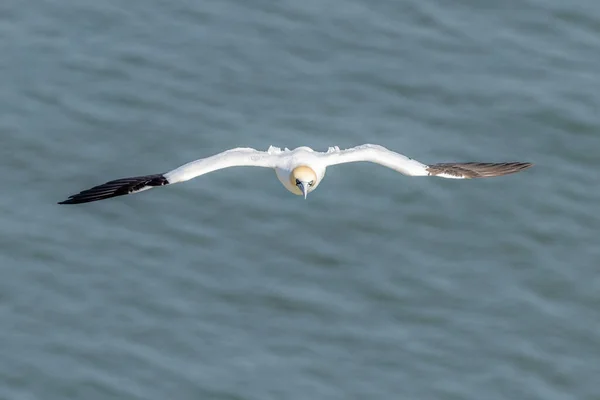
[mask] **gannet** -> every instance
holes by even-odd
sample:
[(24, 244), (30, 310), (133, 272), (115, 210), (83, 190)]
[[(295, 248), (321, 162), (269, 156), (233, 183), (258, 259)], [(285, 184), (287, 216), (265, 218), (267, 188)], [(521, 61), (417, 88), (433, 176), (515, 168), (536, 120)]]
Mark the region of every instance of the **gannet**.
[(329, 147), (326, 152), (319, 152), (305, 146), (290, 150), (270, 146), (267, 151), (261, 151), (251, 148), (236, 148), (205, 158), (193, 161), (165, 173), (124, 178), (110, 181), (80, 192), (57, 204), (75, 204), (91, 202), (140, 192), (157, 187), (183, 182), (214, 171), (230, 167), (245, 166), (261, 167), (274, 169), (277, 177), (287, 190), (306, 199), (308, 194), (315, 190), (323, 180), (327, 167), (352, 162), (369, 162), (379, 164), (408, 176), (431, 176), (455, 179), (486, 178), (516, 173), (532, 166), (529, 162), (509, 162), (497, 163), (477, 162), (424, 164), (376, 144), (366, 144), (341, 151), (338, 147)]

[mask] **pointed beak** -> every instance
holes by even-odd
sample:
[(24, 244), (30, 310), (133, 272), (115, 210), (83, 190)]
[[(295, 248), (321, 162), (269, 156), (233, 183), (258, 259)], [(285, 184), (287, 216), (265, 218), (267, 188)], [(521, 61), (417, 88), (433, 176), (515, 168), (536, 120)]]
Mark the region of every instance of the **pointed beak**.
[(298, 185), (299, 189), (301, 190), (303, 194), (305, 199), (307, 198), (308, 190), (308, 182), (300, 182)]

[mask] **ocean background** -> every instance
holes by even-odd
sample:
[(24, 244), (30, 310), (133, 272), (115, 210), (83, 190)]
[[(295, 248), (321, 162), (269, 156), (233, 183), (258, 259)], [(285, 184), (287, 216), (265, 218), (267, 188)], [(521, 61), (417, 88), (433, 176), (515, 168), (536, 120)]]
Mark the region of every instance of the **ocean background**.
[[(0, 4), (0, 214), (0, 400), (191, 399), (256, 400), (283, 399), (511, 399), (600, 399), (600, 77), (600, 3), (595, 0), (460, 0), (184, 1), (3, 0)], [(426, 163), (457, 161), (530, 161), (534, 168), (508, 177), (465, 181), (407, 177), (371, 163), (330, 167), (322, 184), (306, 200), (288, 193), (270, 170), (241, 168), (219, 171), (182, 184), (81, 206), (58, 206), (68, 195), (115, 178), (165, 172), (187, 162), (235, 147), (348, 147), (374, 142)]]

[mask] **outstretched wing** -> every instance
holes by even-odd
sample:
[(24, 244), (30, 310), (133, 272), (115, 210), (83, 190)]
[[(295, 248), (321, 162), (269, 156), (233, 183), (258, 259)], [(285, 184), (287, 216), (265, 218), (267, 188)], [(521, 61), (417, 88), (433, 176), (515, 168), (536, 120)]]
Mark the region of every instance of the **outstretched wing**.
[(113, 180), (71, 196), (66, 200), (57, 204), (76, 204), (96, 201), (139, 192), (160, 186), (186, 181), (193, 178), (213, 171), (230, 167), (239, 166), (275, 167), (279, 157), (277, 153), (262, 152), (249, 148), (237, 148), (220, 153), (210, 157), (190, 162), (167, 173), (125, 178)]
[(327, 166), (352, 162), (370, 162), (382, 165), (409, 176), (435, 176), (445, 178), (463, 179), (487, 177), (501, 176), (521, 171), (532, 166), (529, 162), (488, 163), (471, 162), (463, 163), (442, 163), (427, 165), (390, 150), (382, 146), (370, 144), (366, 144), (345, 150), (333, 148), (322, 156)]

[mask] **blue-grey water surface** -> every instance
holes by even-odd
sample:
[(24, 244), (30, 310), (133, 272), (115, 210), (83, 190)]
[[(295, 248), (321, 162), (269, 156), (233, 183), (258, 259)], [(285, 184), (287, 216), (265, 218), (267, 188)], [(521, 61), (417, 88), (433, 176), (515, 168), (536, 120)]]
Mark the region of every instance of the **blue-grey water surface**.
[[(0, 213), (0, 399), (263, 399), (600, 399), (600, 178), (600, 3), (595, 0), (463, 0), (183, 1), (3, 0), (0, 4)], [(111, 179), (168, 171), (184, 163), (234, 147), (349, 147), (365, 143), (377, 143), (426, 163), (453, 161), (531, 161), (536, 167), (518, 174), (495, 179), (464, 181), (407, 177), (373, 164), (355, 164), (329, 168), (324, 182), (305, 200), (287, 193), (270, 170), (237, 168), (216, 172), (183, 184), (81, 206), (58, 206), (69, 195)]]

